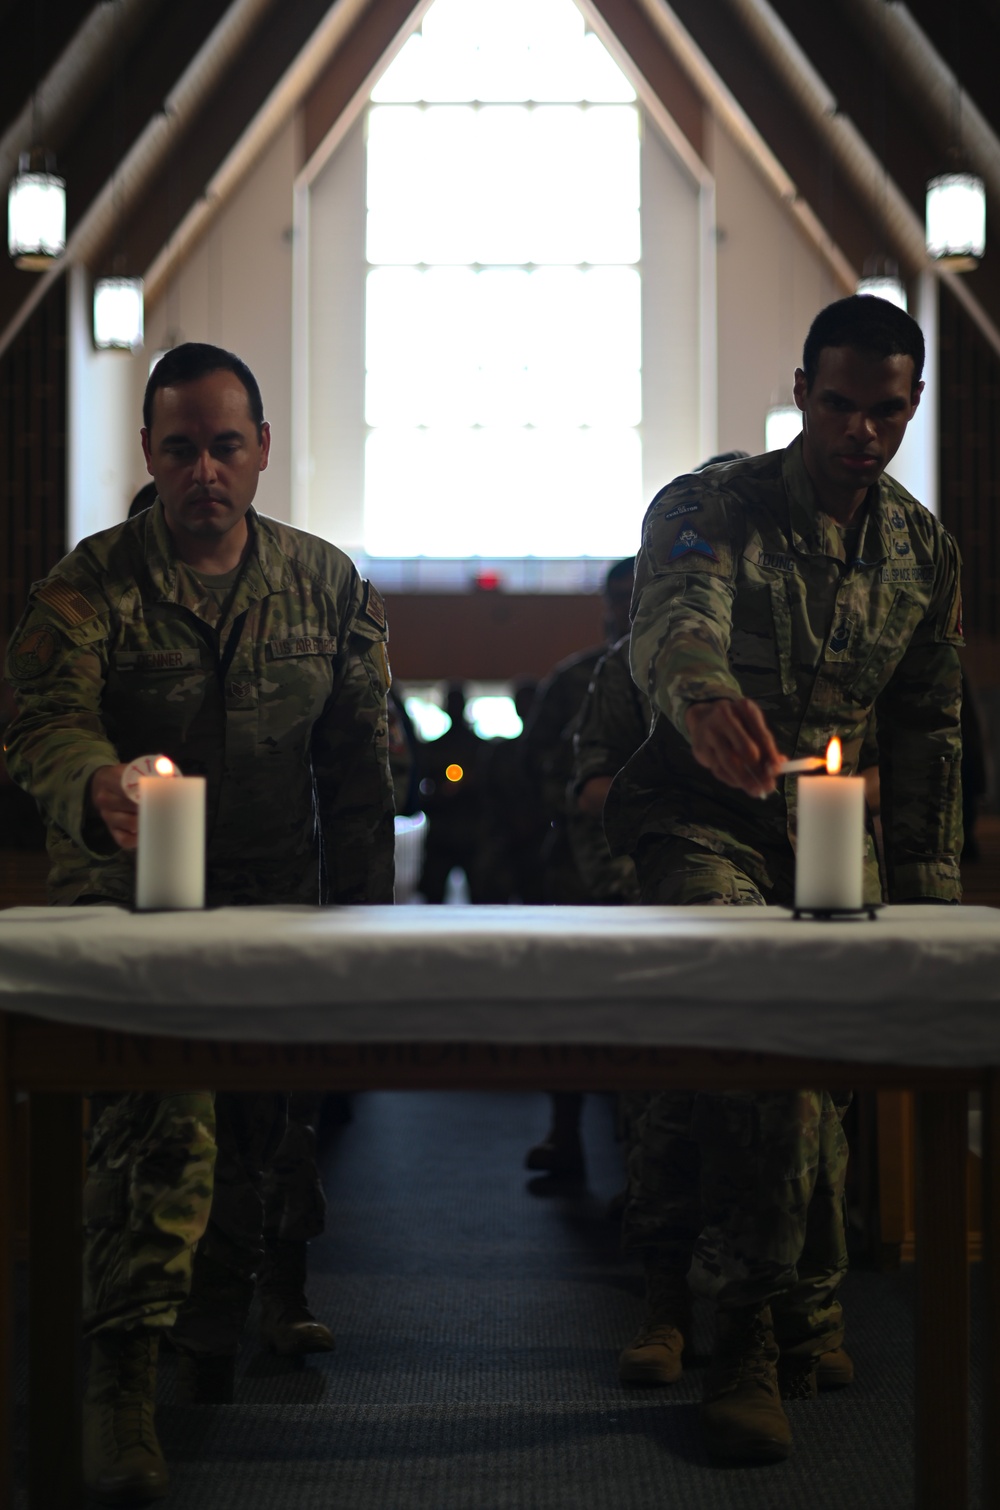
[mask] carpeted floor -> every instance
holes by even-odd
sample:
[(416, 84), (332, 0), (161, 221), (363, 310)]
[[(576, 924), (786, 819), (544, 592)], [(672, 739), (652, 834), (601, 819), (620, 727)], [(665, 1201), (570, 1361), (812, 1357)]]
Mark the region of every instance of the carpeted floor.
[[(173, 1475), (171, 1510), (605, 1510), (753, 1510), (903, 1510), (911, 1505), (912, 1274), (851, 1273), (848, 1280), (849, 1344), (859, 1371), (854, 1388), (788, 1407), (796, 1446), (790, 1462), (768, 1468), (724, 1470), (708, 1465), (701, 1445), (696, 1411), (703, 1355), (676, 1388), (654, 1391), (624, 1388), (617, 1380), (615, 1357), (641, 1315), (639, 1273), (619, 1257), (616, 1225), (606, 1218), (606, 1205), (622, 1181), (609, 1101), (588, 1097), (584, 1122), (590, 1177), (587, 1191), (550, 1190), (522, 1170), (523, 1151), (545, 1131), (547, 1103), (541, 1095), (368, 1094), (355, 1098), (353, 1122), (335, 1131), (327, 1144), (328, 1235), (310, 1249), (313, 1307), (337, 1332), (337, 1352), (296, 1367), (263, 1354), (248, 1334), (240, 1359), (236, 1406), (175, 1407), (172, 1363), (162, 1369), (159, 1424)], [(699, 1309), (695, 1350), (708, 1353), (710, 1317)]]

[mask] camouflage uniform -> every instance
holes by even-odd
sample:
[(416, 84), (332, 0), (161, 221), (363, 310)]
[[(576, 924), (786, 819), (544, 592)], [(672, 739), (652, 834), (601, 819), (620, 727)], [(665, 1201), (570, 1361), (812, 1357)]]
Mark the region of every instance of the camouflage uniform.
[[(646, 739), (649, 731), (651, 715), (649, 700), (633, 680), (629, 665), (629, 641), (627, 636), (618, 641), (595, 665), (588, 690), (574, 723), (571, 798), (577, 797), (587, 782), (595, 777), (614, 777)], [(631, 903), (639, 901), (639, 888), (630, 856), (610, 856), (601, 821), (571, 811), (569, 823), (570, 846), (576, 865), (595, 901), (618, 900)]]
[[(649, 693), (655, 715), (651, 735), (615, 782), (606, 807), (605, 825), (614, 853), (636, 853), (641, 838), (669, 833), (729, 859), (774, 901), (779, 857), (792, 866), (797, 779), (784, 779), (780, 793), (763, 803), (719, 782), (692, 758), (684, 715), (696, 701), (746, 696), (758, 702), (782, 752), (790, 757), (823, 754), (832, 734), (843, 740), (845, 773), (853, 773), (874, 710), (877, 720), (888, 900), (960, 899), (960, 671), (955, 647), (961, 644), (958, 550), (951, 536), (898, 483), (883, 475), (868, 508), (852, 560), (847, 559), (843, 532), (818, 511), (797, 440), (787, 449), (679, 479), (656, 496), (645, 518), (642, 552), (637, 560), (631, 659), (634, 677)], [(874, 853), (870, 848), (866, 895), (880, 895)]]
[[(387, 633), (381, 599), (342, 553), (320, 540), (249, 511), (250, 552), (231, 582), (204, 579), (176, 560), (161, 505), (83, 542), (34, 589), (7, 656), (19, 712), (6, 734), (7, 763), (13, 778), (37, 799), (46, 817), (52, 903), (132, 903), (135, 855), (118, 849), (85, 800), (95, 770), (151, 752), (166, 753), (186, 773), (207, 777), (207, 902), (211, 904), (380, 902), (392, 900), (393, 800), (386, 758)], [(261, 1228), (260, 1166), (285, 1126), (272, 1097), (214, 1097), (208, 1091), (179, 1097), (125, 1097), (107, 1111), (95, 1131), (87, 1205), (88, 1330), (152, 1320), (169, 1326), (191, 1282), (192, 1255), (212, 1208), (212, 1223), (202, 1249), (239, 1277), (251, 1273)], [(217, 1111), (221, 1136), (216, 1194), (212, 1203), (212, 1132)]]
[[(842, 530), (818, 510), (797, 440), (787, 449), (679, 479), (657, 495), (647, 514), (637, 567), (631, 652), (633, 673), (654, 704), (653, 732), (616, 780), (604, 813), (612, 849), (635, 857), (643, 901), (676, 904), (790, 905), (793, 900), (796, 780), (784, 779), (780, 792), (763, 803), (718, 782), (691, 755), (684, 717), (694, 702), (745, 696), (757, 701), (784, 755), (821, 755), (834, 733), (843, 739), (846, 772), (858, 769), (863, 745), (877, 722), (888, 901), (960, 899), (960, 794), (959, 557), (953, 539), (899, 484), (884, 476), (871, 494), (858, 531)], [(693, 1245), (692, 1284), (727, 1308), (775, 1304), (775, 1323), (783, 1349), (816, 1354), (840, 1344), (838, 1283), (847, 1266), (841, 1213), (847, 1150), (839, 1119), (846, 1096), (806, 1089), (793, 1093), (659, 1096), (647, 1111), (626, 1234), (629, 1244), (669, 1266), (686, 1266)], [(865, 874), (865, 897), (877, 901), (882, 890), (870, 837)], [(689, 1195), (700, 1177), (701, 1195), (697, 1210)]]
[[(573, 777), (574, 739), (577, 722), (595, 667), (604, 652), (598, 647), (574, 655), (559, 663), (540, 685), (524, 731), (525, 769), (540, 795), (551, 826), (542, 847), (544, 902), (551, 904), (584, 904), (600, 900), (592, 895), (576, 862), (575, 851), (589, 845), (606, 857), (607, 849), (599, 821), (577, 812), (568, 792)], [(571, 828), (576, 832), (575, 846), (570, 838)]]

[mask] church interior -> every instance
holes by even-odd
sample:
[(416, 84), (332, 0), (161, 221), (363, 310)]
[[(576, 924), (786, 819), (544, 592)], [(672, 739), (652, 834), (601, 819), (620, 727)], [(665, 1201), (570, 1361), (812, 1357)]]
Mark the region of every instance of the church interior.
[[(609, 565), (637, 551), (645, 507), (663, 485), (717, 454), (783, 447), (801, 427), (791, 392), (805, 331), (819, 309), (866, 286), (908, 307), (927, 340), (926, 391), (891, 472), (956, 538), (963, 559), (965, 691), (977, 723), (975, 832), (961, 863), (965, 902), (1000, 907), (1000, 98), (1000, 10), (988, 0), (316, 0), (0, 0), (0, 178), (49, 174), (66, 190), (63, 244), (0, 258), (0, 654), (36, 582), (83, 538), (120, 523), (148, 476), (139, 438), (144, 388), (156, 358), (183, 342), (209, 342), (240, 354), (258, 377), (273, 441), (255, 507), (345, 550), (385, 599), (393, 680), (420, 742), (440, 731), (449, 686), (463, 684), (489, 738), (521, 732), (515, 693), (605, 637), (602, 590)], [(850, 1322), (862, 1385), (822, 1399), (823, 1422), (786, 1466), (711, 1474), (699, 1456), (693, 1382), (671, 1397), (667, 1454), (660, 1401), (616, 1383), (614, 1354), (639, 1312), (642, 1279), (619, 1255), (612, 1208), (624, 1175), (611, 1097), (587, 1097), (582, 1121), (589, 1182), (581, 1188), (527, 1178), (520, 1164), (548, 1114), (545, 1094), (370, 1092), (328, 1105), (321, 1134), (329, 1218), (313, 1253), (313, 1299), (335, 1317), (338, 1352), (291, 1372), (244, 1343), (238, 1404), (205, 1409), (173, 1403), (172, 1363), (160, 1390), (178, 1510), (392, 1506), (392, 1510), (560, 1510), (564, 1507), (908, 1507), (913, 1501), (914, 1103), (908, 1090), (862, 1091), (852, 1111)], [(48, 865), (39, 826), (0, 762), (0, 908), (43, 906)], [(985, 251), (928, 249), (927, 185), (946, 174), (971, 177), (985, 189)], [(971, 1137), (967, 1171), (974, 1306), (983, 1245), (979, 1150)], [(97, 292), (133, 300), (124, 332), (97, 329)], [(27, 1184), (14, 1189), (14, 1249), (23, 1268)], [(27, 1506), (27, 1450), (15, 1424), (16, 1507)], [(0, 730), (14, 714), (12, 690), (0, 682)], [(447, 899), (468, 902), (467, 881), (453, 871)], [(15, 1145), (25, 1153), (24, 1105), (15, 1116)], [(974, 1475), (982, 1430), (972, 1398)], [(973, 1379), (988, 1362), (973, 1335)]]

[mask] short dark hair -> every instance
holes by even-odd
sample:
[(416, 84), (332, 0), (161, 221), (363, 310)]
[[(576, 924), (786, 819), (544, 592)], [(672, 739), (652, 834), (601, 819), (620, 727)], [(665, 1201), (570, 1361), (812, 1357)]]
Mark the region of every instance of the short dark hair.
[(913, 384), (915, 388), (921, 377), (925, 354), (924, 338), (917, 322), (895, 304), (872, 295), (852, 295), (828, 305), (814, 319), (804, 344), (803, 365), (807, 389), (811, 389), (816, 376), (821, 351), (828, 347), (848, 347), (880, 360), (897, 355), (911, 356), (914, 365)]
[(151, 431), (154, 396), (157, 389), (177, 386), (194, 381), (213, 372), (224, 370), (236, 376), (246, 390), (250, 414), (261, 439), (264, 420), (262, 399), (258, 383), (248, 366), (234, 353), (207, 343), (187, 342), (168, 350), (152, 369), (146, 385), (143, 403), (143, 421), (147, 432)]

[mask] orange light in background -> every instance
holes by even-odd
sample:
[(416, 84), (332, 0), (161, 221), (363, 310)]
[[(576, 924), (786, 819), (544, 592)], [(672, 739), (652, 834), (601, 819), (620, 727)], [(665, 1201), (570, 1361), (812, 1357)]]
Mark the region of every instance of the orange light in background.
[(459, 782), (463, 779), (464, 773), (463, 768), (457, 764), (451, 764), (446, 767), (445, 774), (447, 781), (455, 783)]
[(840, 772), (842, 763), (842, 748), (840, 739), (834, 736), (829, 743), (826, 755), (826, 765), (828, 774), (835, 775)]
[(177, 769), (172, 761), (167, 756), (158, 756), (154, 763), (154, 768), (157, 775), (163, 777), (172, 777), (178, 774)]

